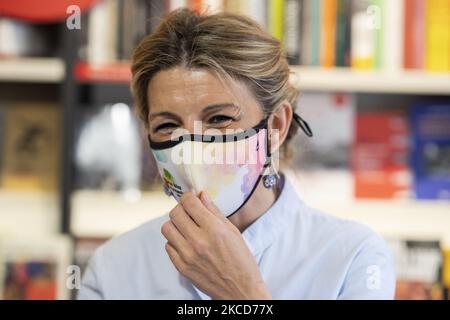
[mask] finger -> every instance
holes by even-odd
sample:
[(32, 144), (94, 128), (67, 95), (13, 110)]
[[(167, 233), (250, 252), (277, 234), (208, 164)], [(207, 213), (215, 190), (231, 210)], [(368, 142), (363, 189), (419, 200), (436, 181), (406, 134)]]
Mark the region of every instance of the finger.
[(199, 227), (208, 225), (211, 218), (207, 208), (203, 204), (200, 199), (191, 192), (186, 192), (181, 196), (180, 203), (185, 210), (196, 223)]
[(187, 241), (184, 237), (179, 231), (176, 227), (171, 220), (169, 220), (163, 224), (161, 228), (161, 232), (166, 239), (175, 247), (177, 251), (182, 252), (189, 250), (190, 250), (190, 247)]
[(175, 267), (180, 273), (184, 275), (184, 273), (186, 270), (186, 265), (180, 255), (171, 243), (167, 242), (165, 246), (166, 251), (168, 254), (170, 259)]
[(194, 221), (186, 211), (180, 203), (175, 208), (170, 211), (169, 215), (170, 219), (176, 227), (181, 234), (189, 241), (198, 234), (199, 228)]
[(202, 191), (200, 195), (200, 199), (204, 206), (211, 212), (216, 216), (221, 219), (224, 219), (225, 217), (218, 208), (211, 200), (209, 196), (206, 191)]

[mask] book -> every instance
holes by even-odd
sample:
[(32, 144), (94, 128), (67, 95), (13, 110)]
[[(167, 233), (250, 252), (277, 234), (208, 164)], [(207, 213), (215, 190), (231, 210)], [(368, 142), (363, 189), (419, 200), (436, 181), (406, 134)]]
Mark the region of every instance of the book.
[(310, 8), (311, 8), (311, 43), (310, 66), (320, 66), (320, 48), (321, 26), (321, 5), (323, 0), (312, 0)]
[(199, 13), (202, 13), (203, 11), (203, 0), (189, 0), (188, 4), (189, 8)]
[[(21, 236), (20, 238), (11, 236), (4, 236), (0, 238), (0, 299), (9, 300), (45, 300), (66, 299), (70, 299), (70, 289), (75, 289), (79, 283), (80, 279), (76, 269), (70, 269), (72, 263), (71, 259), (72, 255), (72, 243), (68, 236)], [(73, 272), (73, 282), (68, 283), (68, 271)]]
[(41, 25), (36, 25), (23, 21), (2, 17), (0, 17), (0, 57), (34, 56), (51, 56), (55, 55), (54, 41), (53, 41), (52, 37), (54, 33), (51, 26)]
[(397, 279), (395, 299), (400, 300), (435, 300), (442, 299), (442, 289), (441, 272), (443, 261), (441, 244), (439, 240), (390, 239), (387, 241), (395, 258), (395, 266)]
[(312, 12), (312, 5), (313, 0), (303, 0), (302, 2), (301, 17), (300, 21), (301, 25), (301, 44), (300, 49), (301, 53), (300, 54), (301, 64), (307, 66), (312, 65), (312, 51), (313, 46), (312, 41), (313, 43), (312, 34), (312, 19), (313, 21)]
[(403, 68), (403, 39), (404, 31), (403, 33), (404, 22), (403, 24), (404, 16), (404, 0), (389, 0), (384, 2), (382, 13), (384, 17), (382, 21), (383, 33), (383, 69), (391, 72), (397, 72)]
[(427, 0), (425, 3), (426, 38), (425, 67), (426, 70), (436, 72), (446, 72), (450, 71), (450, 29), (449, 25), (450, 17), (450, 2), (447, 0)]
[(300, 53), (301, 31), (301, 0), (285, 0), (285, 18), (284, 41), (284, 45), (287, 58), (289, 64), (294, 65), (300, 64)]
[(335, 60), (335, 65), (338, 67), (350, 67), (350, 60), (351, 30), (350, 26), (351, 16), (351, 0), (338, 0), (337, 5), (336, 28)]
[(9, 104), (6, 112), (3, 169), (0, 178), (1, 187), (11, 190), (57, 190), (59, 185), (60, 169), (60, 163), (59, 159), (61, 147), (60, 107), (58, 105), (41, 103), (16, 103)]
[(118, 35), (118, 51), (117, 58), (120, 60), (131, 60), (134, 49), (146, 34), (146, 15), (144, 3), (140, 0), (119, 0), (119, 12)]
[(285, 0), (269, 0), (269, 16), (268, 20), (269, 32), (276, 38), (281, 41), (283, 41), (284, 32), (285, 4)]
[(443, 265), (442, 277), (443, 283), (445, 288), (450, 289), (450, 249), (446, 248), (444, 248), (443, 255), (444, 262)]
[(405, 197), (409, 196), (410, 184), (411, 176), (409, 168), (409, 128), (407, 115), (401, 112), (389, 111), (384, 111), (380, 112), (362, 112), (357, 114), (355, 120), (355, 138), (352, 150), (352, 170), (354, 178), (354, 193), (356, 198), (384, 198)]
[(314, 134), (313, 138), (307, 139), (303, 139), (302, 135), (298, 135), (293, 142), (297, 151), (294, 154), (293, 164), (300, 169), (306, 168), (311, 169), (344, 169), (348, 168), (350, 159), (349, 155), (353, 136), (353, 121), (355, 110), (355, 97), (351, 94), (319, 93), (305, 93), (300, 96), (297, 108), (298, 112), (309, 124)]
[(335, 66), (336, 31), (337, 5), (337, 0), (322, 0), (321, 15), (321, 21), (320, 44), (320, 63), (321, 67), (330, 68)]
[(370, 25), (374, 32), (374, 42), (375, 40), (374, 49), (374, 69), (379, 70), (384, 67), (384, 36), (386, 32), (383, 27), (384, 20), (385, 0), (372, 0), (371, 5), (368, 7), (367, 12), (369, 15), (369, 21)]
[(375, 45), (376, 41), (375, 34), (375, 29), (371, 23), (367, 14), (367, 9), (371, 3), (370, 0), (362, 0), (358, 1), (353, 1), (352, 4), (351, 31), (351, 66), (353, 69), (370, 70), (374, 69), (375, 63)]
[(412, 156), (414, 179), (414, 191), (416, 199), (442, 199), (450, 200), (450, 168), (449, 164), (450, 160), (450, 103), (418, 103), (412, 107), (411, 112), (412, 136)]
[(425, 39), (425, 0), (405, 0), (405, 4), (404, 35), (404, 66), (405, 69), (423, 69), (424, 65)]
[(89, 12), (88, 18), (87, 51), (87, 59), (90, 64), (95, 65), (102, 65), (112, 63), (119, 59), (118, 54), (118, 44), (119, 2), (115, 0), (105, 0), (94, 5)]

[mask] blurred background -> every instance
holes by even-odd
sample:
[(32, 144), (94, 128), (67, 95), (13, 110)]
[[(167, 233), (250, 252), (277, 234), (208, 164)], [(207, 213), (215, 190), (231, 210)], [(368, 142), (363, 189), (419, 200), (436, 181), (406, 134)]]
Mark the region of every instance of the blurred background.
[(240, 13), (252, 17), (283, 43), (292, 71), (292, 82), (302, 90), (297, 109), (314, 130), (314, 138), (295, 137), (293, 162), (284, 169), (307, 204), (331, 214), (361, 222), (379, 232), (389, 243), (395, 255), (398, 279), (396, 299), (447, 299), (450, 286), (450, 0), (122, 0), (0, 0), (0, 299), (72, 299), (76, 294), (79, 278), (95, 248), (110, 238), (168, 212), (176, 203), (164, 194), (140, 124), (133, 113), (133, 103), (129, 89), (130, 75), (129, 62), (134, 47), (147, 34), (151, 33), (168, 12), (184, 5), (208, 14), (223, 11)]

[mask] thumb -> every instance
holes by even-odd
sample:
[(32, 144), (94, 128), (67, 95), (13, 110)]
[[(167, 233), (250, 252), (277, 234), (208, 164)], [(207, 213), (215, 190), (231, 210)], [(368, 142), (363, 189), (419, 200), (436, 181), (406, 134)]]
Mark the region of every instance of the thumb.
[(200, 199), (204, 206), (215, 215), (223, 218), (224, 217), (223, 215), (217, 207), (211, 200), (209, 196), (206, 191), (202, 191), (200, 195)]

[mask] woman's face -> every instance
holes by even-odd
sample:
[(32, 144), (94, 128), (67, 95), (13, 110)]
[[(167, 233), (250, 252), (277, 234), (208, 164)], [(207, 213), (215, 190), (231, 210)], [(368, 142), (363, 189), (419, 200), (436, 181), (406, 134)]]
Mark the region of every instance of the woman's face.
[(218, 129), (225, 133), (225, 129), (239, 129), (243, 130), (253, 127), (263, 119), (263, 112), (259, 104), (245, 84), (237, 81), (225, 85), (212, 73), (203, 69), (187, 69), (183, 67), (176, 67), (158, 72), (151, 80), (148, 85), (149, 125), (149, 133), (152, 140), (157, 142), (170, 140), (175, 129), (184, 129), (192, 133), (194, 132), (194, 124), (202, 126), (202, 130), (211, 129)]

